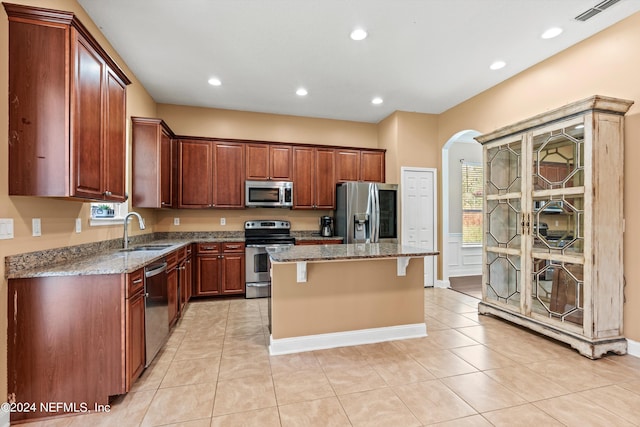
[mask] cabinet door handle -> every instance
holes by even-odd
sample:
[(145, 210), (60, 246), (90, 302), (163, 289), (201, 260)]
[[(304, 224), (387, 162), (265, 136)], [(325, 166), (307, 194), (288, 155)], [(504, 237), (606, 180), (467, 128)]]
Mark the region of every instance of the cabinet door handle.
[(134, 279), (132, 283), (134, 284), (137, 284), (142, 282), (142, 279), (136, 279), (135, 281)]
[(106, 191), (102, 194), (107, 197), (108, 197), (112, 196), (112, 192), (108, 191)]

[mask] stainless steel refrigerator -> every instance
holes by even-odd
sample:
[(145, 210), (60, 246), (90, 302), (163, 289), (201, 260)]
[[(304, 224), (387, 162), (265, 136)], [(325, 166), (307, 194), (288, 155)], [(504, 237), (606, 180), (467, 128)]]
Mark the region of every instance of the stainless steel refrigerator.
[(365, 182), (345, 182), (337, 185), (336, 194), (336, 203), (334, 233), (344, 238), (344, 243), (398, 243), (398, 184), (392, 184)]

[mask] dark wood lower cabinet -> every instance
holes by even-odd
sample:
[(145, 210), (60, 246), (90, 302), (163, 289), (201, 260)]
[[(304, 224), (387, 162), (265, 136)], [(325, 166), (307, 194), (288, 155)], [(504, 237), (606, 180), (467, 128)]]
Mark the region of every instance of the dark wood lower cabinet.
[(177, 265), (174, 264), (171, 268), (167, 273), (167, 281), (168, 303), (168, 319), (169, 327), (173, 326), (178, 319), (179, 309), (179, 305), (178, 284), (179, 278), (178, 274)]
[(195, 296), (237, 295), (245, 293), (245, 267), (244, 242), (230, 242), (228, 243), (201, 243), (197, 245), (195, 284)]
[(179, 308), (179, 312), (182, 313), (186, 306), (192, 295), (193, 283), (193, 269), (191, 245), (189, 245), (184, 252), (184, 258), (180, 259), (178, 263), (179, 287), (180, 299)]
[(144, 269), (140, 269), (132, 273), (127, 275), (127, 295), (125, 307), (126, 313), (126, 346), (125, 348), (126, 362), (125, 390), (129, 391), (134, 382), (140, 375), (144, 369), (145, 365), (145, 324)]
[(40, 403), (55, 402), (64, 402), (80, 408), (83, 403), (92, 408), (96, 405), (107, 405), (111, 396), (126, 393), (125, 346), (126, 325), (125, 318), (125, 275), (99, 275), (95, 276), (75, 276), (14, 279), (9, 280), (8, 317), (8, 390), (10, 400), (23, 403), (36, 403), (35, 411), (11, 412), (11, 422), (51, 416), (55, 414), (41, 410)]

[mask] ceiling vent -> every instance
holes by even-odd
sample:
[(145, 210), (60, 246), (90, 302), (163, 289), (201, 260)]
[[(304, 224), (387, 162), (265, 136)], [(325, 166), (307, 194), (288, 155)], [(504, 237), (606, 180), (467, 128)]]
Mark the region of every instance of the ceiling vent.
[(575, 17), (576, 20), (584, 22), (613, 5), (621, 0), (606, 0), (589, 9)]

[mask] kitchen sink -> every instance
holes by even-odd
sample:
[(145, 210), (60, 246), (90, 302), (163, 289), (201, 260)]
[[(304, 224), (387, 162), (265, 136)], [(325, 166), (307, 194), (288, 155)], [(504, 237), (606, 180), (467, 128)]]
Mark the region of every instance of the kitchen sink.
[(121, 249), (118, 251), (123, 252), (146, 251), (156, 251), (166, 249), (175, 245), (171, 244), (151, 244), (149, 245), (143, 245), (129, 248), (125, 249)]

